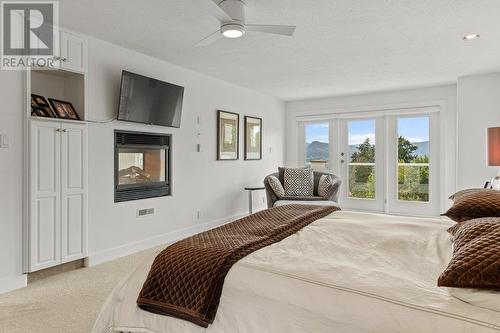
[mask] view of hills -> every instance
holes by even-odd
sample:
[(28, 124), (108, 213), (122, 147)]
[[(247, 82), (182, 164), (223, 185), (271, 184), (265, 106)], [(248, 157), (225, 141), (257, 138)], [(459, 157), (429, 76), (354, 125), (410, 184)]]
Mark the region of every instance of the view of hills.
[[(313, 159), (319, 159), (328, 160), (328, 143), (321, 142), (317, 141), (314, 141), (310, 143), (306, 143), (307, 158), (308, 160)], [(414, 143), (418, 148), (414, 153), (419, 156), (424, 156), (429, 155), (429, 141)], [(349, 157), (357, 150), (357, 145), (350, 145), (349, 148)]]

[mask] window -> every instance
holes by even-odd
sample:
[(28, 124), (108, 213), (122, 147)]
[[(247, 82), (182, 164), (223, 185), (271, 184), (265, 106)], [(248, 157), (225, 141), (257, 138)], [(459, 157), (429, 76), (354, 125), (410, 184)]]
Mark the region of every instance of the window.
[(375, 169), (375, 120), (356, 120), (356, 121), (347, 121), (348, 139), (347, 155), (348, 165), (348, 197), (364, 199), (375, 199), (376, 178)]
[(329, 122), (323, 122), (321, 123), (306, 123), (305, 126), (305, 148), (306, 153), (305, 160), (306, 164), (319, 169), (326, 169), (328, 165), (329, 157)]
[(430, 144), (430, 137), (429, 133), (430, 125), (429, 117), (400, 117), (397, 122), (398, 140), (398, 200), (405, 201), (410, 201), (429, 202), (429, 172), (430, 154), (429, 150)]

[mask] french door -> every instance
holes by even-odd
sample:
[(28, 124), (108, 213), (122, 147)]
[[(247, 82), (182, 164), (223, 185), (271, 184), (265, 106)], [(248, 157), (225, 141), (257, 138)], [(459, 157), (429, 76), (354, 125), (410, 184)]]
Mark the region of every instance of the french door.
[(358, 209), (376, 211), (383, 211), (385, 202), (384, 183), (384, 147), (383, 118), (360, 118), (343, 119), (339, 120), (339, 142), (340, 146), (339, 159), (339, 170), (343, 183), (340, 194), (343, 207), (347, 209)]
[(439, 132), (439, 113), (419, 114), (404, 116), (400, 115), (387, 118), (387, 132), (388, 136), (387, 155), (387, 196), (386, 211), (402, 214), (429, 215), (439, 215), (440, 207), (440, 162), (439, 149), (440, 145)]
[[(310, 165), (314, 168), (323, 168), (340, 176), (343, 181), (340, 196), (340, 204), (345, 209), (376, 211), (397, 214), (435, 216), (439, 214), (440, 185), (439, 126), (439, 112), (413, 112), (392, 110), (368, 116), (343, 115), (333, 119), (303, 124), (305, 144), (304, 152), (306, 165)], [(326, 160), (325, 164), (317, 164)]]

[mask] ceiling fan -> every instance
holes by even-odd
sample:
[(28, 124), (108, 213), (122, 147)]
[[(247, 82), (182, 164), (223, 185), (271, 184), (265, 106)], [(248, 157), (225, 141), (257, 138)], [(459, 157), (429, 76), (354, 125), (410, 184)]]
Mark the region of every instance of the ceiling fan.
[(203, 39), (198, 42), (195, 46), (205, 46), (210, 44), (222, 37), (233, 38), (237, 38), (241, 37), (247, 32), (256, 32), (289, 36), (293, 35), (296, 26), (280, 25), (247, 24), (245, 18), (246, 4), (241, 0), (200, 0), (200, 3), (216, 18), (220, 21), (220, 28)]

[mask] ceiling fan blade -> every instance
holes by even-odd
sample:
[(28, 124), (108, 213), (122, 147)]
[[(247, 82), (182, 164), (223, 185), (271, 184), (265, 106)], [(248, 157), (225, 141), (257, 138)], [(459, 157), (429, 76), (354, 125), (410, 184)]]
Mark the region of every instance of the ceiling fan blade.
[(296, 28), (296, 26), (278, 25), (273, 25), (251, 24), (247, 24), (246, 23), (245, 28), (247, 31), (251, 31), (265, 33), (283, 35), (291, 36), (293, 35)]
[(220, 30), (220, 29), (218, 30), (204, 38), (195, 44), (195, 46), (199, 47), (200, 46), (206, 46), (214, 42), (222, 37)]
[(207, 11), (211, 13), (212, 16), (216, 17), (219, 21), (224, 22), (230, 21), (232, 20), (230, 16), (220, 7), (216, 1), (217, 0), (199, 0), (199, 3), (203, 6), (204, 6)]

